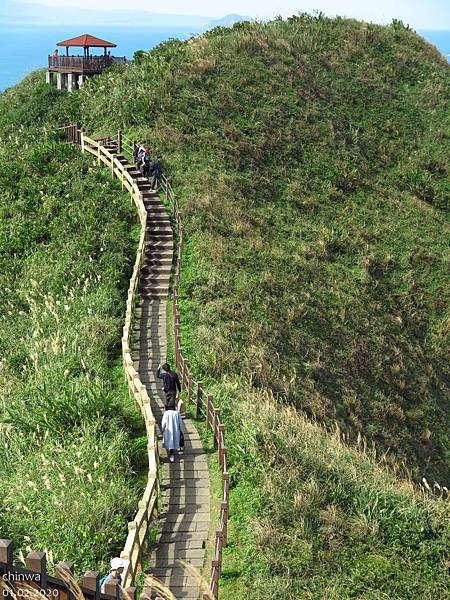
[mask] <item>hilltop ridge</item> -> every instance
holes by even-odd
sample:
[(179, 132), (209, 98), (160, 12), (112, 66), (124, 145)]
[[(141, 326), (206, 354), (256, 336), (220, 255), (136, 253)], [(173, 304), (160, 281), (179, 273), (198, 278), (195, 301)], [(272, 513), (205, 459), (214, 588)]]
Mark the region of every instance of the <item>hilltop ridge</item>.
[[(428, 43), (397, 21), (388, 27), (304, 14), (267, 23), (239, 23), (228, 29), (221, 28), (185, 42), (168, 41), (130, 65), (106, 72), (73, 95), (61, 94), (43, 106), (50, 92), (36, 85), (37, 76), (3, 95), (9, 111), (0, 119), (0, 126), (9, 134), (14, 111), (22, 111), (25, 126), (30, 126), (30, 107), (42, 100), (34, 122), (41, 124), (78, 120), (92, 134), (109, 134), (119, 128), (160, 150), (181, 202), (186, 240), (180, 294), (184, 347), (193, 370), (214, 394), (227, 426), (231, 491), (230, 545), (225, 555), (221, 597), (290, 600), (301, 598), (425, 598), (440, 600), (448, 596), (449, 505), (444, 486), (449, 483), (448, 262), (448, 220), (450, 135), (449, 64)], [(421, 487), (422, 476), (431, 482)]]

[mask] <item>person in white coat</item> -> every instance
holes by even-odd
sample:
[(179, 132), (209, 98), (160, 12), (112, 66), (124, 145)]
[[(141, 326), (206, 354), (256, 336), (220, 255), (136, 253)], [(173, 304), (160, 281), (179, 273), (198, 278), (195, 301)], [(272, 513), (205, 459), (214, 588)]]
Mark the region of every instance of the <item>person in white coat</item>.
[(168, 451), (170, 462), (174, 462), (174, 450), (179, 449), (181, 445), (180, 442), (181, 432), (182, 426), (180, 413), (176, 410), (170, 408), (165, 411), (162, 419), (161, 428), (163, 435), (163, 446)]

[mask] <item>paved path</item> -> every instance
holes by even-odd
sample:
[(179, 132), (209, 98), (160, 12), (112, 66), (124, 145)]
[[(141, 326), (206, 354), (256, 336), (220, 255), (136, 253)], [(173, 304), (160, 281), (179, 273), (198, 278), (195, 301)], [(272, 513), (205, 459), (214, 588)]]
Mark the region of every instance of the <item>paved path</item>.
[[(203, 565), (210, 518), (210, 501), (209, 478), (206, 459), (196, 428), (188, 418), (183, 418), (185, 438), (185, 450), (175, 459), (175, 463), (170, 463), (159, 434), (160, 455), (163, 473), (163, 505), (159, 526), (160, 533), (150, 558), (150, 567), (148, 572), (169, 587), (177, 599), (197, 599), (200, 591), (198, 581), (190, 576), (175, 560), (182, 559), (189, 562), (199, 570)], [(139, 289), (141, 300), (136, 312), (132, 345), (132, 356), (142, 382), (146, 385), (157, 424), (161, 422), (164, 398), (161, 381), (156, 379), (157, 364), (165, 362), (167, 353), (166, 315), (168, 292), (173, 252), (172, 230), (167, 213), (159, 197), (150, 188), (147, 181), (131, 170), (144, 194), (144, 200), (148, 213), (146, 240), (146, 260), (142, 268)]]

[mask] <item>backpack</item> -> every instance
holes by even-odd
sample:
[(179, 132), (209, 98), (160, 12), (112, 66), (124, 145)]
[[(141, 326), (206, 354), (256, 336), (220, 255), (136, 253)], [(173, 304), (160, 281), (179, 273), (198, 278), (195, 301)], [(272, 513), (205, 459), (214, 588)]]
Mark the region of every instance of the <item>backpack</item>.
[(108, 575), (106, 575), (102, 577), (99, 582), (99, 590), (100, 592), (103, 585), (108, 578)]

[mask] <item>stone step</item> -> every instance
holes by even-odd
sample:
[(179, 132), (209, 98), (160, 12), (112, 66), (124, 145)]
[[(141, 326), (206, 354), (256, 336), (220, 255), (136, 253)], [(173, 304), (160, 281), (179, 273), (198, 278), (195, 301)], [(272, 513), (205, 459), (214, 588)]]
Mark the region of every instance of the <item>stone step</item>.
[(168, 281), (152, 279), (142, 279), (138, 288), (139, 290), (144, 292), (157, 291), (164, 291), (168, 290)]
[(145, 249), (145, 260), (150, 262), (153, 260), (173, 260), (173, 248), (168, 245), (155, 245), (153, 244)]
[(145, 253), (144, 258), (145, 259), (144, 266), (147, 266), (147, 260), (150, 267), (153, 261), (163, 261), (161, 260), (173, 262), (173, 249), (167, 247), (163, 247), (159, 246), (152, 248), (148, 248)]
[(156, 230), (150, 231), (146, 237), (144, 242), (145, 246), (161, 243), (159, 244), (165, 244), (169, 247), (173, 246), (173, 235), (171, 230), (158, 229)]
[(173, 243), (172, 239), (168, 238), (153, 239), (149, 235), (150, 239), (144, 240), (144, 244), (145, 250), (151, 249), (158, 250), (165, 250), (163, 251), (173, 250)]
[(163, 553), (167, 560), (178, 558), (203, 558), (206, 551), (202, 548), (194, 548), (180, 549), (178, 550), (174, 549), (170, 549), (170, 546), (167, 546), (167, 552), (164, 543), (164, 534), (162, 534), (162, 538), (158, 546), (163, 548)]
[(166, 289), (170, 281), (170, 274), (165, 274), (156, 273), (149, 276), (141, 277), (140, 284), (140, 289), (149, 289), (147, 288), (156, 289)]
[[(190, 577), (191, 578), (185, 577), (184, 578), (167, 576), (162, 578), (158, 578), (165, 586), (170, 588), (171, 593), (176, 600), (198, 600), (199, 592), (199, 583), (191, 583), (194, 581), (198, 581), (194, 578)], [(161, 598), (160, 594), (156, 591), (152, 591), (152, 587), (144, 587), (142, 591), (153, 600), (157, 598)]]
[(141, 293), (142, 298), (146, 300), (149, 299), (167, 299), (169, 295), (167, 291), (167, 293), (159, 292), (156, 292), (152, 293)]
[(170, 230), (173, 235), (173, 232), (170, 221), (164, 212), (155, 215), (152, 213), (147, 212), (147, 228), (146, 233), (149, 233), (158, 227), (163, 228), (166, 230)]
[(171, 273), (172, 269), (172, 261), (168, 259), (164, 263), (153, 261), (146, 261), (140, 272), (140, 276), (145, 277), (156, 272), (161, 273), (168, 274), (166, 273)]
[(144, 250), (145, 258), (151, 260), (155, 258), (164, 258), (166, 259), (172, 256), (174, 251), (172, 241), (170, 238), (158, 237), (147, 242)]
[(148, 223), (145, 239), (146, 239), (154, 233), (157, 233), (161, 231), (165, 233), (169, 233), (170, 232), (173, 237), (173, 232), (171, 227), (169, 223), (162, 220), (155, 220)]
[(151, 264), (145, 263), (145, 266), (141, 270), (140, 274), (140, 278), (154, 277), (158, 275), (161, 275), (165, 277), (170, 277), (172, 269), (172, 265), (169, 263), (164, 265), (158, 264)]

